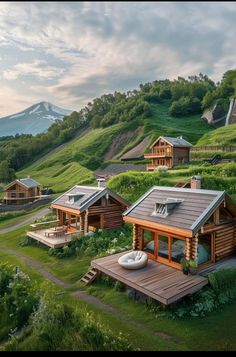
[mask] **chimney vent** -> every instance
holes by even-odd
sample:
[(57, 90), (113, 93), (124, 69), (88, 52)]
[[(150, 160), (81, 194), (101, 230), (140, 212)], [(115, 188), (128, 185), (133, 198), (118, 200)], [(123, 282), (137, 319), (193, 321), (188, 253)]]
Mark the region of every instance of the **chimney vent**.
[(97, 179), (99, 189), (100, 188), (106, 187), (105, 186), (105, 181), (107, 181), (103, 178), (98, 178), (100, 179)]
[(201, 189), (201, 176), (197, 175), (198, 176), (192, 176), (191, 179), (191, 189)]

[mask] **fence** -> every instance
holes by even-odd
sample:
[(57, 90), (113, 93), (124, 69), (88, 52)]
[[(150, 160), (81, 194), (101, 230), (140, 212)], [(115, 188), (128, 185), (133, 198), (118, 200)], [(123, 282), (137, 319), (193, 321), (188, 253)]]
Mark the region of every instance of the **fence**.
[(197, 152), (195, 151), (218, 151), (231, 152), (235, 152), (236, 150), (236, 146), (200, 146), (198, 147), (193, 147), (192, 146), (191, 151)]

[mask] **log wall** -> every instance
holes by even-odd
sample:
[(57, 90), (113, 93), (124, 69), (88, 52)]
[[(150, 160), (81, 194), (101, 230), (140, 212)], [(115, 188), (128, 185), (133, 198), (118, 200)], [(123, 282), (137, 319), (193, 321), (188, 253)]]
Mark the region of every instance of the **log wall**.
[(224, 228), (225, 227), (223, 227), (215, 232), (215, 250), (216, 260), (219, 260), (232, 254), (235, 252), (236, 240), (236, 226), (235, 224)]

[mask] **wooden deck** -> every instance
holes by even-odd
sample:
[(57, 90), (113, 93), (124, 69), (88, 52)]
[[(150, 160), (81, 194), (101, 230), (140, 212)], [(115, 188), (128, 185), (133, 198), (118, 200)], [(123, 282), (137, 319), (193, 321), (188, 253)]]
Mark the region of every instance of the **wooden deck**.
[(77, 232), (69, 234), (64, 234), (60, 236), (51, 236), (49, 237), (45, 236), (46, 229), (42, 229), (41, 230), (33, 231), (29, 231), (27, 232), (27, 236), (38, 241), (39, 242), (52, 248), (59, 248), (68, 245), (71, 241), (73, 239), (80, 236), (80, 232)]
[(120, 253), (108, 257), (97, 259), (91, 262), (92, 267), (101, 272), (150, 297), (166, 305), (170, 304), (189, 294), (191, 294), (199, 290), (204, 286), (208, 284), (208, 279), (198, 275), (185, 275), (180, 271), (176, 269), (149, 259), (148, 264), (146, 267), (140, 270), (127, 270), (121, 267), (117, 262), (119, 257), (125, 253)]

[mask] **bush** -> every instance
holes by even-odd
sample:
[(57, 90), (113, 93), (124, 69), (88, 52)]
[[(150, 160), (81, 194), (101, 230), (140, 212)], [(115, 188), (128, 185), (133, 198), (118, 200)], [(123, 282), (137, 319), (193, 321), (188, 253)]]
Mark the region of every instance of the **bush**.
[(220, 293), (225, 291), (229, 289), (233, 289), (236, 288), (236, 269), (232, 268), (233, 269), (225, 269), (212, 273), (209, 274), (208, 279), (209, 277), (209, 282), (212, 288), (216, 293)]
[(75, 239), (71, 242), (70, 246), (66, 246), (62, 248), (55, 249), (51, 248), (49, 250), (49, 255), (54, 256), (58, 258), (64, 258), (72, 256), (79, 256), (83, 255), (93, 257), (100, 255), (106, 255), (113, 254), (130, 249), (131, 249), (132, 241), (131, 225), (124, 225), (123, 227), (115, 229), (109, 230), (100, 230), (96, 232), (92, 235), (86, 235), (77, 239)]
[(37, 306), (39, 299), (38, 293), (36, 287), (36, 285), (32, 283), (27, 275), (20, 272), (17, 275), (14, 268), (6, 264), (0, 264), (0, 312), (1, 310), (0, 319), (0, 340), (7, 337), (8, 333), (12, 330), (20, 329), (24, 324), (28, 322), (29, 317), (34, 310)]
[(13, 350), (40, 351), (58, 351), (62, 350), (67, 351), (128, 351), (133, 349), (126, 339), (120, 334), (116, 335), (109, 330), (99, 322), (95, 318), (92, 314), (80, 310), (60, 301), (53, 289), (47, 288), (45, 293), (41, 298), (38, 308), (32, 315), (30, 320), (31, 324), (30, 332), (24, 333), (20, 338), (16, 338), (8, 343), (6, 349), (9, 351)]

